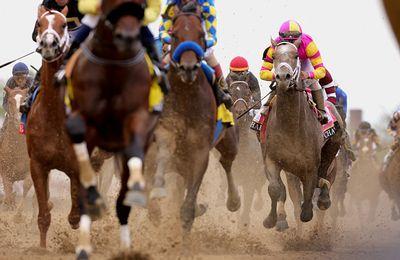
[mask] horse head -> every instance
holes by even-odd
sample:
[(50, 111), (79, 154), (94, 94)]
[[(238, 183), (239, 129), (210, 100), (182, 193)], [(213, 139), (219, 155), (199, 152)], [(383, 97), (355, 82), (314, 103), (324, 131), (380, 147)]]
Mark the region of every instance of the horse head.
[(251, 106), (254, 101), (252, 97), (252, 94), (248, 84), (246, 81), (231, 81), (229, 87), (229, 91), (231, 94), (232, 98), (234, 102), (233, 107), (236, 113), (236, 114), (240, 115), (246, 111)]
[(38, 52), (40, 52), (44, 60), (48, 62), (54, 61), (61, 57), (66, 51), (68, 47), (69, 40), (69, 36), (67, 28), (67, 22), (66, 15), (69, 9), (66, 7), (60, 12), (52, 10), (48, 10), (43, 7), (39, 8), (38, 30), (38, 34), (36, 40), (38, 44)]
[(300, 38), (293, 43), (285, 42), (277, 43), (271, 39), (271, 43), (275, 51), (273, 55), (273, 63), (275, 70), (275, 76), (277, 84), (277, 88), (278, 92), (282, 91), (284, 92), (292, 90), (304, 90), (299, 88), (301, 87), (300, 80), (300, 63), (298, 51), (298, 47), (300, 46), (301, 40)]
[(192, 2), (188, 2), (174, 18), (171, 36), (172, 38), (171, 48), (172, 56), (172, 66), (176, 68), (181, 79), (185, 83), (190, 84), (194, 83), (198, 76), (198, 72), (204, 57), (204, 50), (206, 49), (205, 42), (205, 33), (202, 24), (202, 20), (200, 16), (198, 6)]
[(144, 17), (145, 1), (139, 0), (106, 0), (102, 2), (101, 8), (102, 12), (101, 23), (106, 24), (106, 37), (103, 39), (110, 39), (119, 52), (128, 52), (136, 51), (141, 48), (140, 35), (141, 22)]
[(8, 87), (3, 88), (7, 94), (8, 113), (8, 117), (12, 118), (19, 121), (21, 116), (19, 109), (21, 104), (27, 95), (28, 89), (22, 89), (18, 88), (12, 89)]

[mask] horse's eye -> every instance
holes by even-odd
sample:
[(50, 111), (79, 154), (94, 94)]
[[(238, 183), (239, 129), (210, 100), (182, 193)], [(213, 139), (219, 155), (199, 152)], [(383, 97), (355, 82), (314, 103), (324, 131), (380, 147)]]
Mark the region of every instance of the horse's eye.
[(63, 30), (64, 29), (68, 26), (67, 25), (65, 22), (62, 26)]

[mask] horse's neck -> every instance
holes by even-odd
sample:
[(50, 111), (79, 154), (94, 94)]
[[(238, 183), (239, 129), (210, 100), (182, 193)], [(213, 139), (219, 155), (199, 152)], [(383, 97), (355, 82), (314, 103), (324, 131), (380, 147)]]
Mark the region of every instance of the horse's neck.
[(276, 114), (277, 124), (283, 133), (284, 132), (288, 133), (291, 135), (297, 135), (305, 130), (307, 108), (306, 107), (307, 102), (306, 98), (302, 92), (296, 92), (294, 93), (280, 93), (277, 95), (276, 108)]
[(41, 88), (40, 93), (41, 97), (44, 101), (43, 105), (50, 106), (59, 106), (59, 104), (63, 104), (63, 99), (60, 98), (60, 94), (61, 88), (54, 86), (54, 75), (59, 69), (62, 63), (63, 58), (61, 58), (53, 62), (42, 62), (41, 79)]

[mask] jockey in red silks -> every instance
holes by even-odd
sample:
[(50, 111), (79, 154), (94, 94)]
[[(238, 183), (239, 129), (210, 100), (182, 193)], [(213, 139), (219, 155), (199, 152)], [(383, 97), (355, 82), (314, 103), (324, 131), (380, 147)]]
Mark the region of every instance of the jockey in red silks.
[[(325, 90), (328, 100), (336, 106), (335, 84), (329, 71), (325, 67), (321, 55), (317, 46), (311, 37), (303, 32), (300, 25), (296, 21), (290, 20), (283, 23), (279, 31), (279, 37), (276, 38), (276, 43), (285, 42), (289, 42), (293, 43), (301, 37), (301, 43), (298, 50), (301, 64), (301, 71), (302, 69), (301, 78), (304, 79), (314, 79), (319, 81), (319, 84), (314, 84), (314, 87), (311, 89), (314, 102), (316, 103), (317, 107), (321, 112), (323, 117), (322, 121), (326, 121), (326, 113), (324, 105), (324, 99), (323, 90)], [(275, 50), (273, 46), (270, 46), (264, 51), (262, 67), (260, 73), (260, 77), (262, 80), (271, 81), (275, 79), (275, 75), (272, 71), (273, 67), (273, 55)]]

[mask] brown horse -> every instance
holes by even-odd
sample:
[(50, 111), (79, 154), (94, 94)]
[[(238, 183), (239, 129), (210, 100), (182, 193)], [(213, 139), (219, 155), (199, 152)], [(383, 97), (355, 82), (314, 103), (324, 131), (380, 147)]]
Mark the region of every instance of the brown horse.
[[(276, 226), (279, 231), (288, 228), (285, 209), (286, 191), (280, 175), (282, 170), (297, 177), (303, 184), (304, 197), (302, 201), (300, 217), (301, 221), (306, 222), (311, 220), (313, 216), (312, 199), (317, 183), (321, 190), (318, 200), (318, 207), (322, 210), (326, 210), (330, 205), (329, 188), (335, 177), (328, 174), (328, 169), (331, 165), (342, 143), (342, 130), (338, 130), (335, 135), (325, 142), (320, 123), (311, 109), (305, 93), (305, 83), (301, 82), (298, 76), (300, 69), (298, 54), (299, 39), (295, 44), (287, 43), (276, 44), (273, 40), (272, 44), (276, 50), (274, 57), (274, 64), (277, 81), (277, 96), (267, 121), (266, 141), (263, 145), (265, 169), (269, 184), (268, 191), (271, 198), (271, 212), (264, 222), (265, 228), (272, 228)], [(336, 117), (339, 121), (340, 125), (343, 126), (339, 116), (336, 112)], [(311, 84), (319, 84), (315, 82)]]
[(43, 7), (39, 13), (39, 30), (37, 40), (42, 57), (41, 88), (36, 100), (32, 107), (27, 119), (27, 128), (26, 132), (28, 151), (30, 158), (30, 162), (31, 174), (35, 189), (39, 206), (38, 222), (40, 233), (40, 247), (46, 247), (46, 236), (50, 223), (51, 219), (49, 199), (49, 174), (52, 169), (57, 169), (66, 173), (70, 179), (71, 183), (71, 196), (72, 206), (68, 218), (71, 228), (78, 229), (79, 221), (78, 192), (79, 188), (78, 169), (73, 151), (70, 147), (69, 143), (69, 139), (64, 128), (65, 115), (63, 97), (64, 90), (53, 85), (53, 78), (62, 63), (63, 56), (67, 49), (69, 36), (67, 31), (65, 15), (67, 11), (65, 8), (62, 13), (55, 11), (46, 11)]
[(27, 94), (27, 89), (22, 90), (18, 88), (12, 90), (8, 86), (4, 89), (6, 92), (8, 97), (7, 101), (8, 107), (8, 112), (3, 125), (0, 147), (0, 166), (1, 170), (0, 174), (2, 178), (5, 193), (4, 204), (7, 208), (15, 208), (15, 198), (13, 195), (13, 183), (15, 182), (24, 180), (23, 202), (32, 185), (32, 180), (29, 175), (29, 158), (27, 150), (25, 136), (19, 133), (20, 120), (21, 116), (19, 112), (19, 106)]
[(385, 8), (387, 13), (396, 37), (398, 42), (400, 43), (400, 15), (399, 17), (400, 9), (400, 2), (397, 0), (383, 0)]
[(331, 214), (335, 227), (338, 217), (344, 217), (346, 214), (346, 210), (344, 202), (346, 196), (348, 183), (348, 176), (349, 164), (346, 151), (342, 146), (339, 152), (337, 159), (337, 170), (336, 168), (337, 173), (336, 177), (335, 182), (332, 187), (332, 192), (333, 194)]
[(384, 169), (380, 175), (380, 182), (383, 189), (388, 195), (391, 201), (392, 205), (392, 213), (391, 218), (396, 221), (400, 219), (400, 188), (399, 190), (400, 184), (400, 146), (396, 146), (398, 147), (391, 152), (390, 159), (384, 167)]
[[(252, 130), (250, 130), (250, 125), (252, 122), (252, 116), (250, 112), (236, 121), (239, 128), (239, 152), (236, 160), (233, 166), (233, 170), (238, 173), (235, 179), (238, 186), (242, 188), (243, 196), (243, 207), (241, 211), (240, 221), (238, 222), (239, 228), (248, 229), (250, 222), (250, 214), (254, 199), (256, 199), (255, 204), (256, 208), (261, 209), (263, 202), (261, 192), (265, 184), (265, 177), (262, 173), (263, 169), (263, 165), (259, 143), (256, 136)], [(227, 80), (229, 87), (229, 91), (232, 97), (233, 103), (233, 109), (236, 115), (241, 115), (256, 104), (251, 91), (249, 84), (245, 79), (244, 75), (231, 79), (228, 74)], [(256, 109), (260, 107), (260, 105), (253, 108)]]
[[(202, 51), (205, 47), (205, 33), (202, 26), (202, 21), (199, 15), (189, 3), (173, 20), (172, 35), (174, 39), (171, 46), (174, 59), (169, 70), (168, 77), (171, 84), (171, 90), (166, 100), (164, 111), (156, 131), (156, 139), (158, 147), (157, 164), (154, 187), (151, 194), (152, 198), (165, 196), (164, 175), (168, 166), (173, 166), (175, 171), (186, 181), (184, 185), (177, 184), (179, 192), (175, 194), (180, 202), (184, 198), (180, 210), (180, 214), (183, 225), (185, 243), (195, 218), (206, 211), (205, 205), (197, 205), (197, 195), (208, 165), (210, 150), (215, 146), (214, 139), (214, 132), (216, 128), (217, 110), (216, 100), (211, 86), (204, 72), (200, 67), (203, 57)], [(237, 128), (232, 127), (223, 133), (223, 137), (216, 146), (217, 150), (221, 153), (220, 162), (225, 170), (228, 183), (228, 194), (227, 207), (231, 212), (240, 209), (240, 199), (233, 180), (231, 169), (233, 161), (237, 155), (238, 143)], [(183, 46), (191, 46), (183, 50)], [(184, 199), (186, 189), (186, 195)]]
[(142, 173), (143, 162), (149, 141), (158, 118), (158, 116), (150, 112), (149, 103), (150, 88), (153, 82), (150, 72), (145, 51), (140, 41), (140, 34), (141, 20), (144, 14), (143, 5), (137, 1), (110, 0), (102, 2), (101, 9), (102, 15), (92, 37), (85, 44), (81, 46), (82, 52), (77, 54), (77, 59), (71, 75), (72, 95), (72, 111), (67, 121), (67, 127), (80, 168), (80, 182), (86, 190), (81, 198), (83, 207), (81, 213), (80, 241), (77, 250), (78, 257), (87, 257), (91, 251), (90, 238), (91, 217), (101, 214), (103, 202), (97, 190), (96, 176), (90, 164), (88, 155), (96, 147), (116, 154), (122, 162), (121, 187), (116, 204), (117, 215), (120, 223), (121, 239), (121, 248), (129, 251), (131, 244), (128, 220), (132, 205), (146, 206), (145, 181)]
[(373, 221), (375, 217), (375, 213), (379, 202), (379, 196), (382, 190), (379, 184), (379, 167), (375, 157), (377, 146), (374, 141), (376, 139), (375, 134), (369, 131), (359, 131), (357, 132), (358, 138), (355, 148), (358, 152), (358, 156), (352, 168), (351, 178), (348, 184), (348, 192), (350, 195), (352, 200), (352, 204), (357, 206), (360, 218), (364, 215), (362, 212), (362, 201), (369, 201), (369, 207), (368, 222)]

